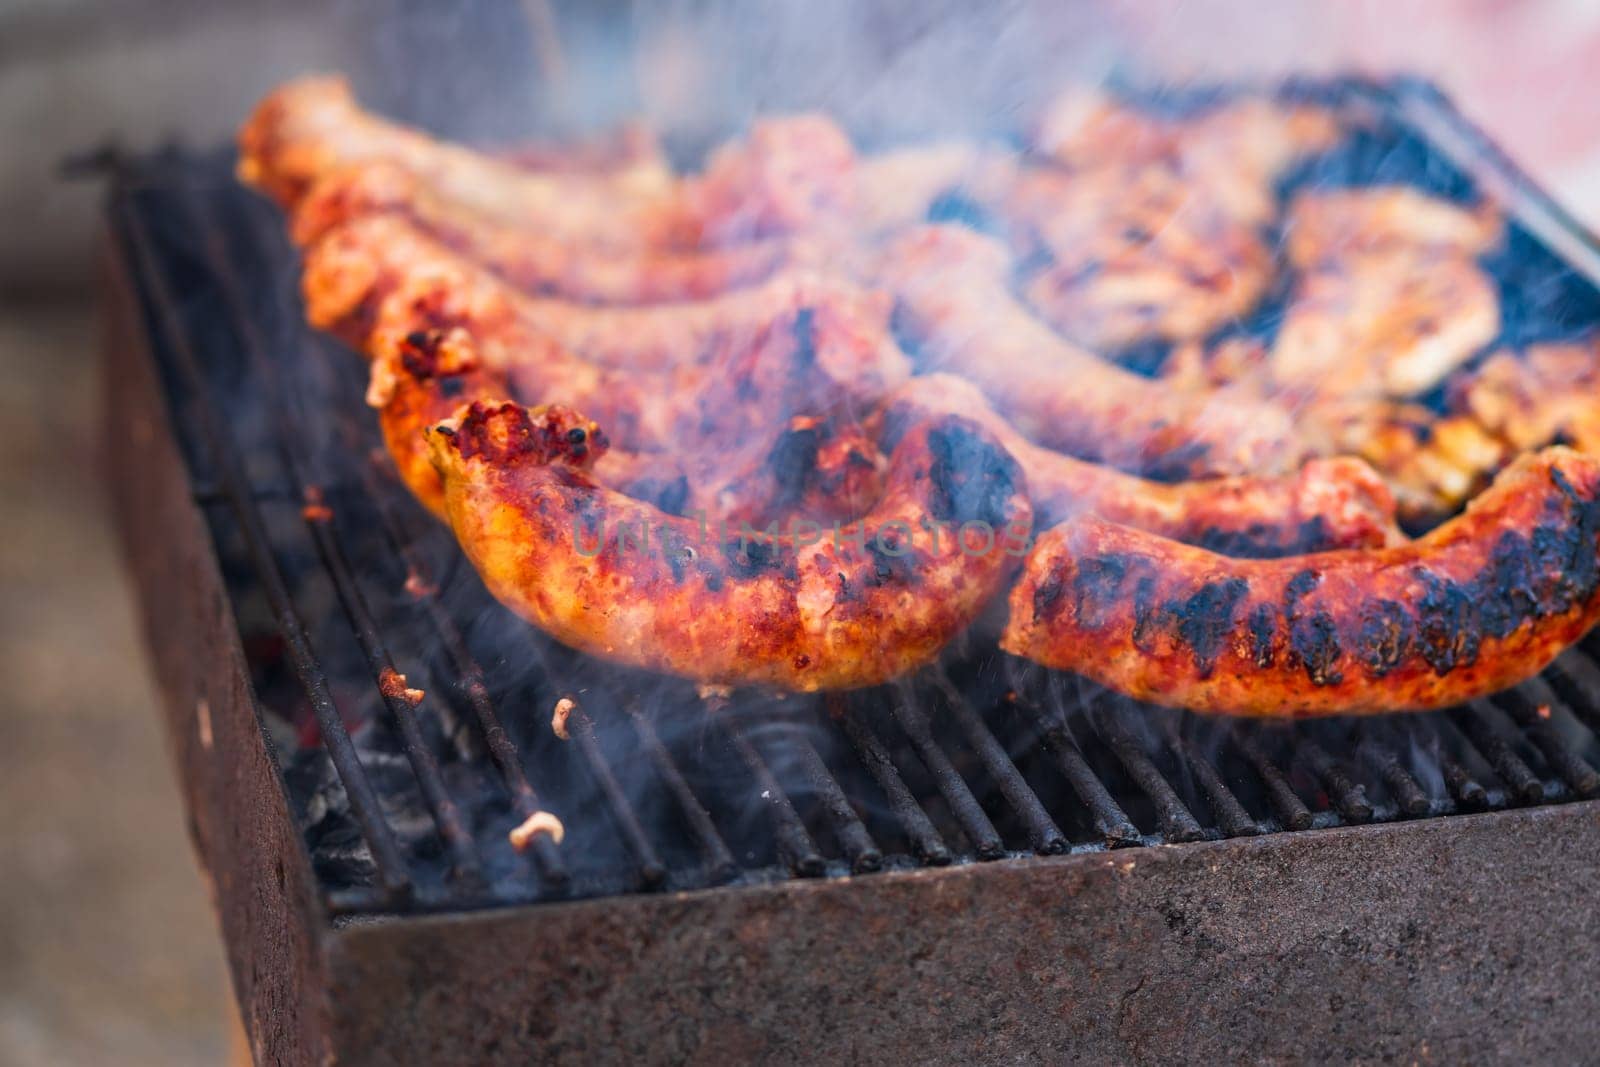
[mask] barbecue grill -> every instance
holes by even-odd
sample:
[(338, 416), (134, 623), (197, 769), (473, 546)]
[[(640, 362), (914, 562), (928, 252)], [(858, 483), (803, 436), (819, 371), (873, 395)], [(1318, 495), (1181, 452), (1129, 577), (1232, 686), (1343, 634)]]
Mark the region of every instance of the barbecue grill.
[[(595, 663), (546, 640), (489, 599), (449, 535), (404, 493), (363, 404), (360, 361), (302, 325), (294, 260), (276, 213), (232, 181), (228, 156), (172, 150), (114, 161), (106, 251), (108, 442), (117, 512), (139, 590), (196, 847), (213, 882), (238, 998), (260, 1062), (801, 1059), (919, 1055), (938, 1060), (1574, 1057), (1600, 1041), (1600, 1000), (1588, 979), (1600, 916), (1580, 900), (1600, 861), (1600, 643), (1570, 650), (1539, 678), (1497, 697), (1443, 713), (1268, 726), (1216, 720), (1147, 707), (999, 655), (981, 631), (920, 677), (887, 689), (825, 697), (702, 696), (692, 685)], [(1304, 166), (1291, 181), (1409, 181), (1443, 195), (1500, 198), (1516, 225), (1491, 266), (1501, 285), (1508, 343), (1600, 328), (1600, 248), (1424, 83), (1345, 80), (1299, 87), (1364, 118), (1348, 146)]]

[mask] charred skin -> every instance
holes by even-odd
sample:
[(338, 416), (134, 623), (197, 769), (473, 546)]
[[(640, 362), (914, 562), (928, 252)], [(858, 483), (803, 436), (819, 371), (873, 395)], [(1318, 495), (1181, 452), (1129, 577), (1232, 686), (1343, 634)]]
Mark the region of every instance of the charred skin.
[[(475, 405), (429, 434), (430, 452), (444, 482), (448, 520), (490, 591), (512, 610), (569, 646), (620, 663), (682, 675), (711, 684), (768, 686), (801, 692), (882, 684), (933, 659), (1001, 587), (1014, 561), (1005, 541), (1021, 547), (1032, 519), (1020, 468), (982, 429), (958, 417), (933, 420), (909, 431), (891, 458), (886, 491), (877, 506), (861, 519), (864, 545), (823, 532), (818, 543), (747, 541), (702, 537), (699, 526), (602, 488), (558, 451), (514, 444), (549, 438), (535, 423), (574, 418), (560, 412), (534, 412), (508, 405)], [(997, 543), (981, 552), (975, 529), (966, 542), (956, 533), (963, 523), (987, 523)], [(648, 549), (623, 544), (618, 530), (648, 528)], [(944, 523), (943, 537), (929, 533), (934, 523)]]
[(1286, 408), (1267, 400), (1230, 396), (1226, 390), (1203, 396), (1181, 394), (1109, 363), (1061, 337), (1018, 303), (1007, 287), (1008, 255), (998, 242), (956, 226), (926, 226), (908, 232), (887, 250), (880, 267), (883, 283), (895, 293), (899, 320), (918, 341), (928, 362), (973, 379), (1025, 437), (1075, 456), (1170, 480), (1246, 473), (1269, 474), (1295, 469), (1304, 457)]
[(796, 242), (776, 238), (701, 250), (595, 248), (536, 229), (510, 227), (450, 203), (426, 187), (414, 174), (392, 161), (380, 160), (346, 166), (319, 179), (294, 209), (291, 234), (298, 245), (307, 246), (335, 227), (363, 216), (390, 214), (407, 218), (454, 251), (472, 257), (527, 293), (588, 303), (622, 305), (703, 299), (765, 279), (783, 266), (805, 258)]
[[(798, 414), (772, 436), (725, 462), (690, 464), (668, 455), (617, 451), (597, 428), (593, 440), (604, 443), (591, 468), (597, 482), (680, 515), (705, 514), (710, 521), (749, 522), (759, 527), (792, 512), (822, 523), (864, 513), (883, 494), (884, 460), (874, 440), (861, 425)], [(384, 442), (402, 480), (419, 501), (444, 520), (444, 488), (428, 454), (424, 433), (471, 402), (498, 403), (529, 398), (515, 393), (503, 378), (484, 369), (469, 335), (458, 329), (374, 333), (372, 377), (367, 402), (377, 409)]]
[[(715, 346), (702, 362), (660, 369), (627, 371), (584, 359), (544, 334), (500, 283), (395, 219), (367, 219), (339, 228), (307, 250), (304, 283), (309, 315), (317, 325), (338, 327), (372, 357), (384, 351), (396, 356), (408, 336), (456, 337), (459, 350), (471, 347), (473, 364), (504, 381), (494, 394), (581, 407), (604, 425), (619, 446), (630, 451), (674, 453), (686, 457), (685, 467), (699, 484), (711, 484), (718, 474), (754, 461), (750, 454), (772, 447), (789, 418), (869, 408), (907, 373), (907, 363), (887, 331), (887, 308), (847, 302), (798, 306), (789, 298), (766, 309), (771, 317), (747, 323), (749, 332)], [(397, 361), (393, 358), (374, 366), (373, 407), (385, 408)], [(693, 317), (695, 305), (678, 305)]]
[(1592, 627), (1600, 613), (1600, 460), (1558, 446), (1519, 459), (1459, 516), (1411, 544), (1381, 549), (1324, 553), (1270, 561), (1232, 560), (1091, 516), (1070, 520), (1040, 537), (1010, 598), (1011, 617), (1001, 643), (1006, 650), (1054, 668), (1074, 671), (1138, 699), (1200, 711), (1253, 716), (1307, 716), (1440, 708), (1499, 691), (1532, 676)]
[(1398, 544), (1403, 538), (1394, 521), (1395, 502), (1384, 483), (1365, 462), (1350, 457), (1311, 461), (1294, 474), (1271, 477), (1244, 476), (1162, 484), (1070, 457), (1028, 442), (991, 408), (973, 384), (950, 375), (936, 374), (913, 377), (886, 401), (886, 442), (893, 441), (898, 427), (939, 414), (960, 414), (988, 430), (1027, 471), (1030, 495), (1042, 528), (1077, 515), (1089, 514), (1234, 557), (1273, 557), (1340, 548), (1367, 548)]

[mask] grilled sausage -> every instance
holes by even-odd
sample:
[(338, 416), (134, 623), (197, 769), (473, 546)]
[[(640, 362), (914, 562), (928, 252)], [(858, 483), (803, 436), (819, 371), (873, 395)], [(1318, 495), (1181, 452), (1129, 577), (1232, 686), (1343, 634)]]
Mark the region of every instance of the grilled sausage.
[(291, 233), (297, 244), (307, 245), (341, 224), (366, 215), (393, 214), (405, 216), (452, 249), (472, 257), (528, 293), (596, 303), (631, 304), (701, 299), (764, 279), (783, 266), (807, 260), (804, 243), (775, 237), (701, 250), (597, 247), (540, 230), (509, 226), (449, 203), (397, 162), (378, 160), (343, 167), (317, 180), (293, 211)]
[(625, 247), (668, 240), (674, 221), (674, 179), (667, 169), (653, 163), (608, 174), (540, 173), (443, 141), (361, 110), (342, 77), (306, 77), (287, 83), (266, 97), (239, 131), (239, 176), (285, 205), (296, 203), (319, 177), (348, 164), (389, 159), (407, 167), (451, 201), (484, 216), (513, 225), (542, 226), (551, 232)]
[(802, 231), (848, 212), (855, 189), (855, 152), (837, 124), (819, 115), (799, 115), (758, 121), (742, 142), (727, 144), (713, 154), (702, 175), (680, 180), (655, 162), (607, 173), (537, 172), (427, 135), (362, 111), (341, 78), (309, 77), (289, 83), (268, 96), (239, 131), (239, 176), (288, 207), (299, 201), (318, 178), (352, 164), (384, 160), (400, 164), (449, 203), (491, 222), (597, 248), (692, 248)]
[[(365, 219), (333, 231), (306, 251), (305, 287), (309, 317), (317, 324), (335, 326), (369, 352), (402, 350), (399, 341), (413, 334), (429, 337), (463, 331), (457, 347), (496, 379), (493, 395), (580, 406), (605, 425), (612, 438), (629, 451), (671, 453), (685, 458), (680, 469), (696, 487), (696, 499), (740, 471), (751, 472), (776, 448), (795, 416), (846, 416), (837, 432), (848, 432), (849, 412), (868, 409), (906, 374), (906, 361), (887, 332), (887, 307), (878, 306), (875, 318), (857, 318), (873, 310), (856, 302), (774, 305), (772, 318), (741, 338), (727, 337), (699, 364), (627, 372), (579, 358), (539, 330), (505, 286), (395, 219)], [(402, 361), (397, 356), (374, 365), (371, 403), (390, 411), (390, 390)], [(837, 483), (850, 500), (871, 487), (863, 465), (855, 464), (863, 473)], [(741, 494), (743, 502), (710, 508), (718, 513), (747, 511), (758, 494)], [(395, 418), (415, 431), (412, 413), (402, 404)], [(847, 447), (839, 462), (858, 453)]]
[(771, 334), (804, 317), (815, 326), (814, 370), (855, 397), (874, 397), (906, 376), (909, 364), (889, 331), (890, 299), (843, 281), (806, 272), (782, 275), (753, 288), (702, 301), (634, 308), (602, 308), (526, 297), (471, 260), (454, 252), (400, 217), (363, 217), (334, 229), (306, 250), (302, 286), (308, 320), (361, 348), (384, 299), (401, 288), (438, 291), (437, 305), (451, 307), (454, 321), (470, 321), (487, 358), (498, 367), (533, 360), (516, 352), (558, 349), (600, 373), (610, 368), (641, 372), (680, 372), (698, 366), (697, 374), (760, 347)]
[(1269, 561), (1233, 560), (1090, 516), (1071, 520), (1041, 535), (1011, 596), (1003, 648), (1051, 667), (1075, 671), (1135, 698), (1207, 712), (1262, 716), (1307, 716), (1446, 707), (1509, 687), (1537, 673), (1600, 618), (1600, 460), (1558, 446), (1520, 458), (1459, 516), (1411, 544), (1381, 549), (1322, 553)]
[(1176, 483), (1157, 483), (1073, 458), (1028, 442), (993, 411), (973, 384), (946, 374), (915, 376), (886, 401), (886, 445), (895, 439), (896, 427), (940, 413), (959, 414), (986, 428), (1026, 469), (1031, 499), (1042, 527), (1086, 513), (1232, 556), (1271, 557), (1338, 548), (1376, 547), (1396, 543), (1403, 538), (1394, 522), (1394, 501), (1382, 479), (1362, 460), (1347, 457), (1311, 461), (1291, 475), (1272, 477), (1245, 476)]
[(505, 404), (473, 406), (428, 434), (432, 457), (444, 483), (447, 512), (456, 536), (492, 593), (511, 609), (574, 648), (614, 661), (725, 685), (761, 685), (793, 690), (846, 689), (882, 683), (929, 661), (975, 617), (1011, 571), (1010, 546), (1026, 536), (1032, 519), (1020, 467), (985, 431), (959, 417), (938, 418), (909, 431), (891, 457), (887, 489), (878, 505), (848, 531), (768, 540), (707, 538), (697, 525), (603, 489), (584, 470), (594, 455), (593, 431), (565, 409), (529, 410)]
[[(608, 448), (593, 464), (593, 475), (599, 483), (681, 515), (705, 515), (709, 521), (748, 522), (760, 527), (793, 512), (818, 522), (854, 517), (866, 511), (883, 492), (883, 457), (868, 431), (857, 423), (795, 414), (774, 431), (752, 436), (732, 448), (692, 450), (686, 455), (628, 452)], [(403, 481), (419, 500), (441, 518), (445, 518), (443, 488), (426, 450), (424, 431), (474, 401), (490, 403), (529, 399), (481, 364), (469, 334), (459, 327), (448, 330), (377, 330), (371, 340), (372, 378), (367, 401), (378, 410), (383, 439)]]
[(1195, 478), (1221, 474), (1278, 473), (1296, 468), (1306, 453), (1295, 439), (1288, 410), (1269, 400), (1233, 397), (1225, 389), (1206, 396), (1179, 393), (1108, 363), (1062, 338), (1019, 305), (1007, 288), (1008, 257), (1003, 247), (978, 233), (955, 226), (925, 226), (904, 235), (886, 253), (879, 273), (896, 298), (898, 319), (919, 343), (926, 360), (976, 381), (1024, 436), (1073, 455), (1164, 478)]

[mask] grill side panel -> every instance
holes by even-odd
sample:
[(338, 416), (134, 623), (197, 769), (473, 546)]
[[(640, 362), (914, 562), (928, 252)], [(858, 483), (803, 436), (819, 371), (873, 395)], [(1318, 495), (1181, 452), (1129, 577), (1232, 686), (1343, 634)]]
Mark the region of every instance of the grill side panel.
[(327, 1060), (327, 976), (319, 938), (326, 925), (309, 862), (278, 769), (264, 738), (236, 625), (207, 526), (191, 494), (191, 476), (177, 450), (138, 305), (139, 297), (115, 234), (104, 242), (101, 258), (106, 403), (105, 469), (130, 574), (136, 586), (148, 652), (163, 699), (169, 748), (185, 800), (189, 834), (221, 923), (236, 996), (257, 1063), (318, 1063)]
[(568, 903), (474, 915), (356, 923), (339, 930), (332, 959), (335, 1049), (353, 1062), (730, 1062), (899, 1061), (912, 1049), (927, 1062), (1573, 1062), (1590, 1057), (1600, 1034), (1600, 997), (1587, 954), (1571, 951), (1600, 937), (1600, 912), (1573, 899), (1600, 874), (1600, 802), (1143, 850), (883, 874), (872, 878)]

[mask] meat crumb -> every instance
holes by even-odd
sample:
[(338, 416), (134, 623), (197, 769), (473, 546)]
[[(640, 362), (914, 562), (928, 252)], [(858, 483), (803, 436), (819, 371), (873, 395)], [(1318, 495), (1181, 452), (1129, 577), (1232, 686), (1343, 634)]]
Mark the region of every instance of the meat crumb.
[(420, 703), (425, 696), (425, 691), (406, 686), (407, 677), (391, 668), (384, 668), (379, 677), (380, 692), (387, 698), (396, 699), (403, 699), (414, 706)]
[(408, 570), (407, 576), (404, 583), (404, 590), (409, 596), (419, 599), (437, 594), (437, 589), (414, 570)]
[(562, 697), (555, 703), (551, 721), (551, 727), (554, 734), (563, 741), (570, 740), (570, 735), (567, 728), (567, 722), (570, 715), (576, 707), (575, 701), (568, 697)]
[(305, 505), (301, 508), (303, 519), (309, 523), (326, 523), (331, 521), (333, 517), (333, 511), (323, 503), (323, 498), (320, 488), (312, 485), (305, 488)]
[(508, 836), (512, 846), (519, 852), (527, 849), (536, 835), (542, 833), (548, 834), (555, 844), (560, 844), (564, 837), (564, 825), (553, 813), (541, 810), (533, 813), (522, 823), (511, 831)]

